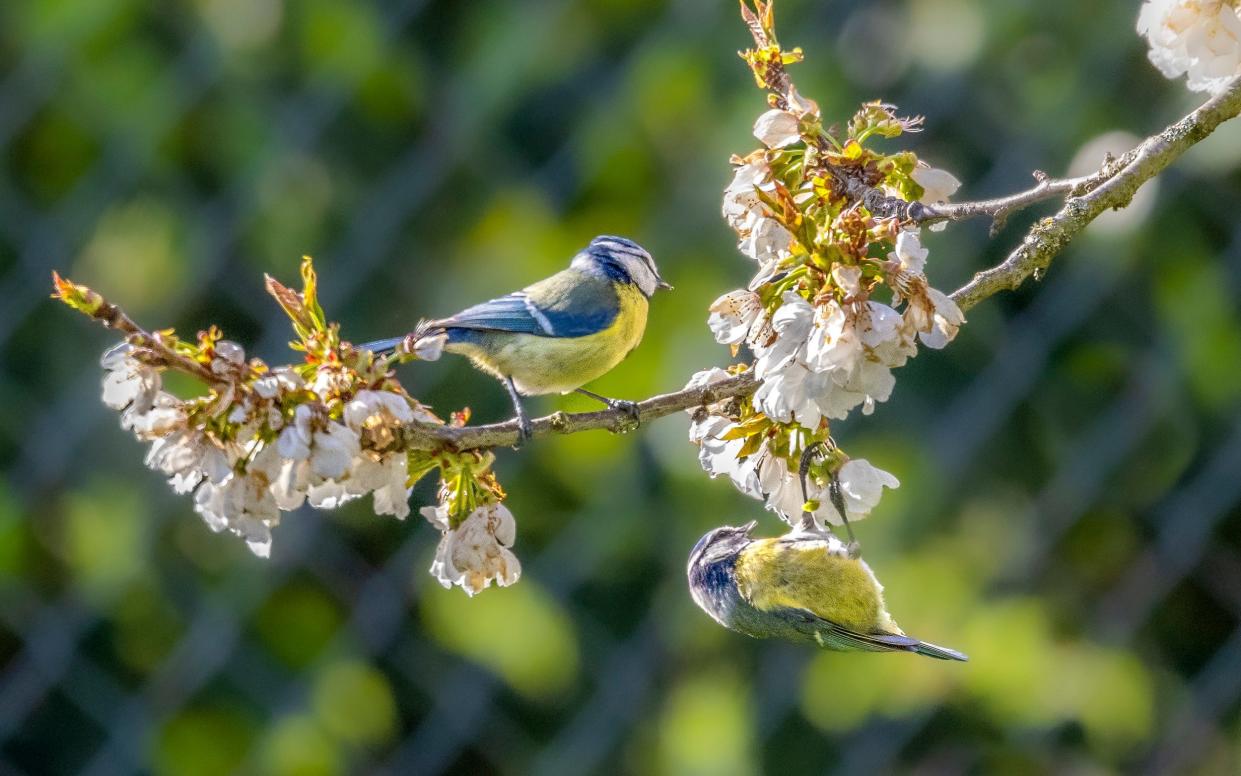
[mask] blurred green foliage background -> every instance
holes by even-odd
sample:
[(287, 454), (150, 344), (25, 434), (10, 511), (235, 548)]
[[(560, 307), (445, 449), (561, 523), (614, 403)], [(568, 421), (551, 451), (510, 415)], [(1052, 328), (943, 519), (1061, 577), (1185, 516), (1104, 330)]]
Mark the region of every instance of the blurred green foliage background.
[[(735, 52), (749, 42), (730, 0), (172, 0), (27, 0), (0, 3), (0, 759), (10, 773), (669, 773), (1236, 773), (1241, 756), (1241, 342), (1237, 302), (1241, 279), (1241, 128), (1233, 123), (1188, 154), (1135, 209), (1096, 224), (1039, 283), (976, 307), (956, 344), (905, 366), (891, 402), (836, 428), (841, 444), (903, 480), (858, 534), (907, 631), (970, 653), (973, 662), (956, 666), (900, 655), (841, 655), (749, 640), (720, 629), (691, 604), (682, 571), (692, 543), (711, 527), (761, 516), (760, 506), (700, 472), (683, 418), (667, 418), (623, 439), (600, 433), (541, 439), (496, 464), (519, 523), (520, 584), (469, 599), (426, 574), (438, 535), (416, 516), (403, 523), (368, 515), (366, 504), (289, 516), (266, 563), (204, 525), (142, 462), (142, 450), (98, 401), (97, 356), (113, 339), (46, 299), (51, 268), (99, 288), (146, 324), (192, 332), (213, 322), (268, 361), (281, 362), (288, 330), (261, 288), (263, 271), (293, 281), (301, 254), (315, 255), (328, 309), (355, 341), (404, 332), (419, 316), (444, 314), (553, 272), (596, 232), (628, 234), (649, 246), (676, 292), (655, 299), (646, 343), (595, 389), (633, 399), (680, 386), (692, 370), (728, 360), (704, 326), (707, 304), (750, 273), (718, 211), (730, 154), (751, 150), (750, 125), (765, 103)], [(779, 0), (781, 42), (808, 50), (793, 74), (802, 91), (843, 122), (861, 100), (880, 97), (928, 117), (926, 133), (905, 139), (928, 161), (956, 172), (971, 199), (1028, 186), (1030, 170), (1096, 166), (1104, 153), (1165, 126), (1199, 100), (1153, 70), (1133, 29), (1137, 4), (1040, 0)], [(469, 404), (480, 422), (507, 416), (501, 388), (454, 359), (402, 368), (407, 387), (443, 412)], [(982, 222), (929, 236), (931, 280), (946, 290), (1003, 257), (1036, 214), (1028, 213), (991, 241)], [(588, 408), (587, 400), (538, 399), (537, 410)], [(429, 482), (412, 498), (431, 503)]]

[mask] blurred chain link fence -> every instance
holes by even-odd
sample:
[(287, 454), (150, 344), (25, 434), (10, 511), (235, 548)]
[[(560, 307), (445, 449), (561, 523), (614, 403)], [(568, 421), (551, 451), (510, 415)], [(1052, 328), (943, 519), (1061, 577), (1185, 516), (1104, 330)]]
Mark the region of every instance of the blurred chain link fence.
[[(436, 536), (419, 520), (384, 522), (358, 509), (290, 515), (266, 564), (206, 528), (141, 462), (141, 452), (98, 401), (97, 357), (108, 338), (45, 301), (51, 268), (96, 285), (149, 325), (192, 330), (212, 322), (270, 360), (289, 337), (280, 312), (261, 295), (262, 271), (292, 276), (299, 252), (317, 253), (327, 307), (358, 340), (389, 334), (419, 317), (519, 285), (556, 267), (595, 231), (630, 232), (650, 245), (679, 292), (653, 316), (652, 337), (609, 383), (620, 396), (673, 388), (703, 362), (705, 304), (746, 276), (716, 211), (728, 154), (748, 150), (747, 127), (763, 103), (732, 52), (748, 42), (728, 3), (504, 3), (66, 0), (0, 8), (0, 342), (5, 366), (0, 391), (0, 764), (10, 773), (439, 773), (1033, 771), (1235, 772), (1241, 764), (1241, 337), (1236, 300), (1241, 277), (1241, 137), (1229, 133), (1164, 178), (1154, 215), (1075, 244), (1038, 287), (983, 305), (953, 348), (905, 367), (894, 401), (836, 435), (905, 482), (860, 534), (898, 617), (910, 632), (974, 654), (961, 668), (883, 657), (825, 655), (733, 637), (697, 613), (683, 590), (684, 557), (699, 533), (758, 508), (700, 473), (675, 418), (622, 440), (587, 434), (499, 457), (521, 532), (522, 582), (472, 599), (436, 588), (425, 572)], [(1033, 167), (1063, 168), (1084, 141), (1109, 130), (1155, 131), (1191, 103), (1146, 67), (1127, 4), (1099, 11), (1068, 3), (787, 2), (782, 38), (809, 50), (798, 83), (831, 113), (878, 95), (930, 117), (919, 152), (959, 173), (972, 196), (1014, 190)], [(448, 410), (468, 401), (482, 419), (503, 413), (504, 397), (465, 369), (436, 365), (406, 376), (412, 392)], [(991, 242), (980, 223), (928, 240), (938, 287), (1000, 258), (1022, 224)]]

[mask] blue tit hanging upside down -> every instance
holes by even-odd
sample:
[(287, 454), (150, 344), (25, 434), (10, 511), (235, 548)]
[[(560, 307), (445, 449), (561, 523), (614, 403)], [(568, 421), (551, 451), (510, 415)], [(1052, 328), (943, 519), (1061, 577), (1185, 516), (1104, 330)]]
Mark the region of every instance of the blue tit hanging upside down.
[(702, 537), (691, 552), (687, 570), (692, 597), (703, 610), (727, 628), (757, 638), (781, 638), (796, 642), (811, 642), (825, 648), (843, 651), (905, 651), (945, 660), (968, 660), (965, 654), (906, 636), (887, 612), (880, 584), (862, 558), (848, 520), (847, 507), (837, 475), (832, 472), (828, 494), (850, 538), (847, 545), (816, 524), (806, 484), (814, 456), (827, 458), (836, 447), (833, 441), (813, 443), (803, 451), (799, 471), (805, 509), (797, 528), (782, 538), (753, 539), (754, 521), (739, 527), (721, 526)]
[(629, 401), (610, 399), (581, 388), (616, 367), (640, 342), (646, 325), (649, 299), (657, 289), (672, 289), (661, 277), (651, 255), (636, 243), (623, 237), (597, 236), (573, 258), (569, 268), (514, 293), (476, 305), (444, 319), (424, 321), (409, 335), (365, 344), (361, 347), (382, 355), (401, 347), (411, 353), (420, 339), (444, 335), (443, 350), (468, 356), (476, 367), (502, 380), (511, 397), (520, 429), (519, 445), (532, 435), (531, 425), (519, 396), (579, 392), (627, 413), (638, 422), (637, 405)]
[(833, 535), (799, 529), (781, 538), (753, 539), (754, 521), (742, 527), (726, 526), (715, 529), (701, 538), (691, 553), (688, 566), (689, 585), (693, 599), (710, 616), (729, 629), (757, 638), (778, 638), (796, 642), (807, 642), (838, 651), (911, 652), (939, 659), (964, 661), (969, 658), (960, 652), (921, 641), (904, 634), (886, 610), (881, 587), (868, 565)]

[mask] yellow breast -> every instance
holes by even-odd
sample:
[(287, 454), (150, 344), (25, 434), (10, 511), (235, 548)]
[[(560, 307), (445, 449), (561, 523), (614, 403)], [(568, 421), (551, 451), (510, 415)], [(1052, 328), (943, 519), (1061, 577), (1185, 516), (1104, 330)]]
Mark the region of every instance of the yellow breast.
[(518, 390), (524, 395), (535, 395), (570, 392), (598, 378), (619, 364), (640, 342), (646, 325), (648, 309), (647, 299), (635, 286), (624, 285), (617, 288), (618, 314), (608, 328), (584, 337), (560, 338), (508, 333), (494, 335), (482, 343), (465, 343), (451, 345), (446, 349), (469, 356), (479, 368), (501, 377), (511, 376)]
[(736, 574), (741, 594), (755, 607), (761, 610), (786, 607), (806, 609), (822, 618), (862, 633), (901, 633), (886, 611), (881, 587), (868, 566), (863, 561), (827, 551), (824, 544), (817, 542), (789, 542), (778, 539), (760, 539), (750, 544), (738, 555)]

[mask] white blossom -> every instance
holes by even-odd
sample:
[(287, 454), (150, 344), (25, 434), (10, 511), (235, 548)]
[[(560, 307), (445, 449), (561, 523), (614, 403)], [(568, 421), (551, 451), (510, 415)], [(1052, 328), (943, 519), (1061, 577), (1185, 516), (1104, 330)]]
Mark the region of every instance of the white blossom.
[[(684, 389), (691, 389), (705, 387), (729, 378), (730, 376), (726, 370), (716, 367), (712, 367), (705, 370), (701, 370), (693, 374)], [(692, 408), (686, 411), (693, 415), (696, 409)]]
[(408, 456), (404, 453), (395, 453), (387, 456), (379, 462), (377, 475), (381, 478), (381, 484), (372, 491), (373, 496), (372, 500), (373, 510), (377, 515), (392, 515), (398, 519), (403, 519), (408, 516), (410, 509), (408, 503), (409, 493), (413, 489), (407, 486), (408, 474)]
[(1148, 0), (1140, 10), (1137, 23), (1137, 32), (1146, 37), (1150, 46), (1149, 59), (1167, 78), (1176, 78), (1187, 73), (1187, 85), (1190, 90), (1218, 93), (1234, 78), (1241, 74), (1241, 5), (1233, 0)]
[(237, 343), (226, 340), (222, 340), (215, 343), (214, 350), (216, 357), (210, 364), (210, 368), (213, 373), (221, 375), (236, 371), (244, 364), (245, 356), (243, 347)]
[(270, 483), (262, 471), (254, 470), (244, 473), (234, 472), (221, 483), (203, 482), (195, 492), (195, 509), (214, 532), (228, 531), (243, 538), (252, 552), (259, 557), (269, 557), (271, 542), (271, 527), (279, 522), (279, 510), (269, 488)]
[(292, 368), (276, 368), (253, 382), (253, 388), (260, 397), (270, 400), (284, 394), (299, 390), (304, 387), (304, 380)]
[(734, 345), (739, 344), (747, 339), (755, 322), (763, 315), (764, 310), (757, 294), (747, 290), (736, 290), (719, 297), (709, 308), (708, 325), (718, 343)]
[(752, 219), (748, 224), (747, 229), (738, 245), (739, 250), (745, 255), (765, 266), (788, 254), (794, 236), (774, 218), (762, 216)]
[[(842, 304), (831, 298), (816, 308), (791, 290), (773, 317), (774, 342), (753, 348), (758, 356), (754, 371), (762, 382), (754, 396), (755, 407), (768, 416), (783, 423), (796, 422), (807, 428), (815, 429), (823, 418), (841, 419), (860, 404), (868, 415), (877, 401), (887, 401), (895, 382), (889, 367), (902, 365), (909, 352), (911, 335), (904, 330), (902, 316), (888, 305), (865, 299)], [(861, 292), (859, 268), (838, 266), (832, 272), (838, 286), (845, 290), (848, 298)]]
[(919, 201), (928, 204), (933, 204), (945, 202), (959, 189), (961, 183), (955, 176), (943, 169), (929, 167), (919, 163), (910, 174), (913, 180), (925, 190)]
[(918, 230), (904, 229), (897, 235), (894, 252), (889, 252), (888, 257), (898, 263), (902, 271), (915, 275), (924, 275), (925, 261), (930, 251), (921, 245)]
[(402, 519), (409, 514), (407, 479), (408, 456), (403, 452), (382, 453), (377, 450), (362, 450), (360, 433), (366, 432), (373, 441), (377, 432), (430, 415), (420, 408), (413, 407), (407, 398), (394, 392), (362, 390), (345, 406), (342, 424), (322, 418), (312, 405), (300, 405), (295, 411), (294, 421), (281, 431), (275, 446), (281, 459), (278, 467), (271, 475), (271, 492), (281, 510), (293, 510), (305, 502), (316, 508), (333, 509), (367, 494), (372, 494), (376, 514), (390, 514)]
[(775, 276), (782, 271), (780, 267), (780, 262), (776, 261), (769, 261), (762, 264), (747, 286), (747, 289), (755, 292), (762, 288), (772, 281)]
[(410, 489), (406, 485), (408, 474), (408, 457), (406, 453), (400, 452), (379, 456), (370, 452), (363, 452), (355, 460), (347, 478), (343, 482), (344, 490), (351, 495), (372, 494), (373, 511), (378, 515), (392, 515), (402, 520), (409, 514), (408, 497)]
[(775, 186), (770, 169), (764, 160), (755, 160), (742, 165), (736, 168), (733, 179), (724, 191), (722, 214), (732, 228), (740, 234), (748, 234), (753, 221), (757, 218), (763, 217), (765, 209), (755, 190), (774, 192)]
[(799, 121), (797, 116), (787, 111), (773, 108), (760, 115), (754, 126), (753, 133), (756, 138), (769, 148), (781, 148), (800, 141), (800, 136), (798, 125)]
[(748, 162), (736, 168), (733, 179), (724, 192), (722, 213), (729, 224), (740, 237), (738, 248), (742, 253), (759, 262), (766, 271), (773, 266), (771, 262), (787, 254), (794, 236), (773, 217), (758, 195), (757, 190), (775, 194), (775, 182), (767, 162), (760, 158)]
[(927, 287), (927, 295), (932, 303), (934, 312), (931, 330), (919, 332), (919, 339), (928, 347), (935, 349), (941, 349), (954, 339), (965, 319), (963, 314), (959, 307), (949, 296), (934, 288)]
[(935, 349), (941, 349), (954, 339), (965, 319), (958, 305), (946, 294), (923, 283), (919, 289), (909, 297), (909, 302), (904, 314), (904, 326), (917, 333), (919, 339), (928, 347)]
[(279, 452), (282, 458), (298, 460), (307, 459), (310, 454), (310, 447), (313, 437), (311, 422), (314, 416), (313, 408), (308, 404), (298, 405), (294, 412), (294, 420), (280, 432), (277, 442)]
[(818, 394), (817, 403), (823, 415), (831, 419), (843, 419), (853, 409), (860, 405), (864, 415), (871, 415), (877, 402), (887, 401), (895, 384), (890, 368), (868, 356), (860, 361), (851, 374), (838, 370), (822, 375), (822, 379), (830, 379), (832, 383)]
[[(853, 459), (846, 462), (837, 473), (849, 521), (867, 518), (880, 502), (884, 488), (895, 489), (900, 483), (892, 474), (875, 467), (864, 459)], [(783, 458), (773, 455), (767, 457), (760, 468), (760, 475), (767, 508), (777, 513), (787, 522), (796, 527), (803, 516), (805, 503), (798, 474)], [(843, 522), (831, 501), (829, 486), (817, 484), (812, 478), (807, 480), (807, 496), (818, 504), (812, 514), (817, 525), (821, 527), (827, 524), (839, 525)]]
[(227, 340), (220, 340), (214, 345), (214, 349), (217, 356), (238, 365), (242, 364), (245, 360), (244, 349), (242, 346), (235, 342)]
[(166, 436), (184, 427), (188, 420), (183, 402), (170, 394), (161, 391), (155, 397), (149, 409), (138, 415), (133, 407), (123, 415), (123, 425), (127, 427), (141, 440), (155, 440)]
[[(814, 373), (808, 381), (807, 391), (813, 393), (819, 412), (825, 417), (831, 419), (844, 419), (854, 408), (867, 403), (868, 395), (860, 390), (854, 390), (847, 385), (860, 382), (852, 379), (842, 370), (835, 370), (827, 372)], [(869, 414), (869, 410), (864, 407), (864, 414)], [(857, 370), (856, 374), (861, 374), (863, 370)]]
[(352, 390), (354, 378), (352, 371), (341, 366), (334, 366), (323, 364), (317, 368), (314, 378), (309, 387), (316, 394), (326, 402), (331, 396), (346, 394)]
[(271, 481), (271, 491), (280, 510), (289, 511), (297, 509), (305, 502), (310, 486), (311, 478), (307, 461), (287, 458), (281, 458), (279, 468)]
[(455, 529), (450, 528), (447, 504), (443, 503), (435, 507), (425, 507), (420, 510), (422, 515), (443, 532), (430, 572), (446, 588), (459, 585), (471, 596), (481, 592), (493, 582), (502, 587), (511, 585), (518, 580), (521, 570), (519, 561), (511, 550), (516, 536), (516, 525), (512, 514), (503, 504), (495, 503), (482, 505), (465, 518)]
[(295, 509), (305, 500), (315, 507), (329, 509), (336, 508), (366, 492), (350, 488), (343, 482), (356, 464), (356, 459), (362, 454), (358, 432), (348, 426), (322, 417), (317, 409), (308, 403), (295, 408), (293, 421), (284, 427), (277, 438), (276, 448), (282, 461), (279, 470), (272, 479), (272, 493), (284, 511)]
[(316, 509), (336, 509), (353, 500), (360, 497), (362, 493), (350, 487), (350, 483), (342, 475), (341, 479), (327, 479), (312, 477), (306, 493), (306, 502)]
[(893, 308), (885, 304), (871, 300), (855, 303), (852, 308), (859, 339), (866, 348), (876, 349), (897, 336), (902, 316)]
[(761, 379), (766, 379), (767, 374), (776, 372), (803, 356), (807, 338), (813, 325), (814, 309), (809, 303), (794, 291), (787, 291), (782, 298), (783, 303), (772, 316), (772, 326), (776, 337), (773, 343), (755, 346), (755, 351), (758, 356), (755, 366), (756, 375)]
[(126, 342), (107, 350), (101, 359), (101, 365), (106, 371), (102, 387), (102, 402), (113, 410), (127, 410), (123, 423), (127, 428), (135, 416), (143, 414), (152, 407), (161, 387), (161, 378), (158, 370), (139, 361), (133, 355), (135, 348)]
[(817, 372), (823, 372), (839, 369), (850, 371), (862, 352), (862, 344), (850, 316), (840, 304), (833, 299), (815, 309), (814, 326), (807, 341), (806, 356), (809, 366)]
[(409, 423), (414, 420), (414, 412), (406, 398), (396, 393), (388, 391), (362, 390), (357, 393), (352, 401), (347, 404), (344, 410), (344, 419), (347, 426), (356, 432), (361, 432), (366, 425), (377, 423), (390, 426)]
[(804, 502), (802, 497), (800, 481), (797, 471), (791, 470), (784, 458), (776, 455), (765, 455), (759, 467), (759, 476), (763, 493), (766, 499), (766, 508), (775, 512), (791, 524), (796, 524), (800, 516)]
[(740, 491), (755, 498), (762, 498), (756, 467), (759, 458), (756, 454), (742, 459), (738, 456), (745, 444), (745, 439), (724, 439), (730, 432), (737, 428), (737, 424), (722, 416), (710, 415), (700, 422), (691, 424), (690, 439), (699, 445), (699, 462), (712, 479), (726, 475)]
[[(884, 488), (893, 489), (899, 487), (899, 480), (891, 474), (874, 466), (864, 459), (851, 459), (842, 466), (837, 473), (844, 502), (850, 521), (864, 519), (875, 509), (882, 497)], [(825, 511), (831, 514), (825, 515), (830, 522), (840, 524), (839, 516), (828, 495), (827, 489), (823, 487), (821, 495), (815, 494), (820, 501), (820, 509), (816, 511), (816, 516)]]
[(813, 374), (800, 361), (791, 361), (777, 371), (771, 372), (762, 381), (753, 398), (755, 407), (772, 419), (785, 423), (796, 421), (806, 428), (818, 427), (822, 414), (817, 399), (817, 382), (813, 380)]
[(202, 481), (216, 486), (231, 476), (240, 451), (234, 445), (224, 446), (199, 429), (183, 427), (153, 441), (146, 457), (147, 466), (168, 476), (170, 484), (176, 493), (189, 493)]
[(329, 422), (325, 430), (315, 432), (310, 464), (312, 472), (321, 477), (328, 478), (340, 478), (349, 470), (351, 463), (361, 450), (357, 433), (339, 423)]
[[(741, 460), (739, 456), (746, 439), (724, 439), (739, 426), (724, 416), (702, 412), (701, 408), (686, 410), (695, 419), (689, 426), (689, 440), (699, 446), (699, 462), (710, 477), (727, 476), (740, 491), (756, 498), (761, 498), (761, 491), (758, 484), (756, 469), (757, 459), (753, 455)], [(717, 368), (712, 368), (695, 373), (686, 385), (687, 389), (704, 387), (730, 377), (727, 371)]]
[(315, 409), (310, 404), (301, 404), (294, 411), (294, 421), (281, 431), (277, 441), (281, 457), (296, 460), (308, 460), (311, 473), (319, 478), (336, 479), (343, 477), (350, 467), (352, 460), (360, 451), (360, 442), (357, 432), (345, 425), (317, 417)]

